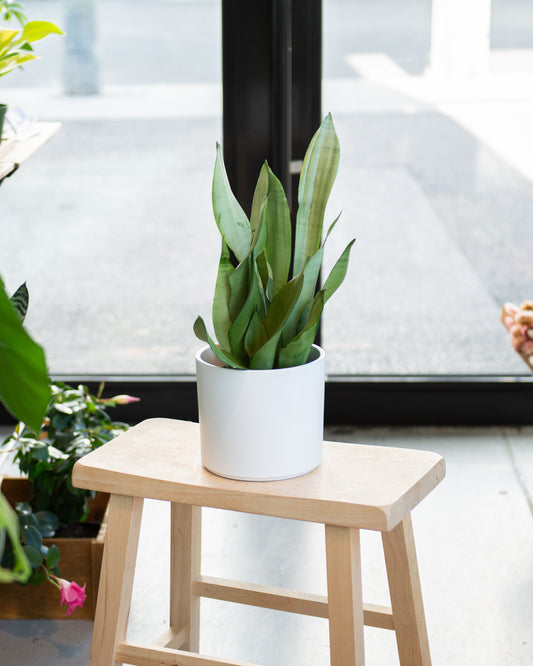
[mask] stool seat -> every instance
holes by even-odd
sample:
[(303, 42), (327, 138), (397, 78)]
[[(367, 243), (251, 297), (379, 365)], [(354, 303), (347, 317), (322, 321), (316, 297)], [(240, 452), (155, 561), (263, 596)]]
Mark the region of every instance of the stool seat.
[[(430, 666), (430, 660), (410, 512), (445, 476), (445, 461), (437, 454), (423, 451), (344, 443), (324, 442), (322, 464), (311, 473), (292, 479), (270, 482), (255, 482), (231, 480), (214, 475), (201, 465), (199, 425), (170, 419), (149, 419), (79, 460), (72, 471), (74, 486), (111, 493), (110, 507), (90, 666), (110, 666), (120, 664), (239, 665), (234, 662), (199, 655), (199, 598), (203, 596), (329, 618), (331, 666), (364, 666), (363, 624), (396, 630), (401, 666)], [(324, 597), (208, 577), (200, 575), (200, 511), (203, 506), (321, 523), (325, 525), (328, 595)], [(171, 502), (171, 596), (169, 632), (150, 647), (125, 641), (141, 516), (144, 497)], [(382, 532), (392, 608), (363, 604), (359, 547), (359, 529), (376, 530)]]
[(75, 486), (114, 493), (314, 522), (383, 531), (391, 530), (408, 513), (441, 481), (445, 474), (445, 460), (435, 453), (397, 448), (328, 442), (324, 443), (322, 464), (312, 472), (297, 478), (280, 481), (261, 482), (237, 481), (217, 476), (203, 467), (200, 459), (199, 428), (197, 423), (158, 418), (145, 421), (104, 446), (81, 459), (74, 468), (73, 481)]

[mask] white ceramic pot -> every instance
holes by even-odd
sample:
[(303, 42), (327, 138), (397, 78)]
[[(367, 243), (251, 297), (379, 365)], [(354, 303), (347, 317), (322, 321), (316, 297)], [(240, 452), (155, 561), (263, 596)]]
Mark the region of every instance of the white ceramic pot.
[(196, 362), (202, 461), (205, 467), (216, 474), (233, 479), (256, 481), (278, 480), (299, 476), (311, 471), (320, 464), (322, 456), (325, 369), (325, 353), (320, 347), (313, 346), (309, 361), (304, 365), (288, 368), (268, 370), (240, 370), (224, 367), (208, 346), (196, 354)]

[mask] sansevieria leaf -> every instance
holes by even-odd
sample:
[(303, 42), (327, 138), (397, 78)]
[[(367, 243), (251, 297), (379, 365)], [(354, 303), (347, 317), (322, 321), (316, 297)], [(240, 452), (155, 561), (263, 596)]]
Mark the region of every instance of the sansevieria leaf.
[(228, 332), (228, 337), (232, 355), (246, 363), (245, 335), (250, 323), (253, 314), (259, 311), (262, 305), (261, 297), (259, 289), (259, 277), (257, 271), (252, 268), (253, 272), (249, 293), (243, 306), (233, 322)]
[[(306, 362), (317, 332), (325, 303), (345, 279), (352, 242), (344, 250), (321, 289), (319, 284), (325, 244), (339, 218), (332, 222), (322, 242), (324, 214), (339, 163), (339, 144), (331, 116), (327, 115), (314, 136), (304, 157), (298, 193), (299, 208), (296, 217), (296, 230), (294, 235), (289, 206), (281, 183), (265, 162), (262, 167), (255, 189), (249, 221), (230, 189), (221, 150), (218, 144), (213, 183), (213, 205), (216, 222), (223, 239), (223, 244), (213, 305), (213, 319), (218, 345), (210, 339), (202, 319), (198, 318), (195, 324), (196, 335), (208, 343), (221, 361), (233, 368), (267, 369), (296, 366)], [(234, 269), (234, 257), (238, 263)]]
[(265, 161), (261, 169), (254, 193), (250, 221), (252, 231), (254, 231), (259, 223), (262, 213), (262, 209), (265, 202), (268, 189), (268, 166)]
[(308, 318), (305, 326), (299, 334), (287, 345), (280, 350), (279, 354), (278, 367), (291, 367), (303, 364), (307, 361), (311, 347), (315, 339), (320, 319), (324, 306), (324, 291), (320, 290), (316, 295), (309, 310)]
[(269, 308), (264, 322), (267, 333), (270, 337), (275, 335), (283, 327), (296, 303), (300, 294), (303, 283), (303, 275), (301, 274), (294, 278), (280, 289), (274, 296)]
[(229, 310), (230, 290), (229, 276), (233, 273), (234, 268), (231, 262), (229, 250), (224, 240), (222, 240), (222, 247), (216, 284), (215, 289), (212, 314), (215, 333), (217, 339), (223, 348), (228, 349), (230, 346), (228, 338), (228, 332), (232, 323)]
[(292, 236), (290, 213), (288, 203), (281, 183), (268, 167), (268, 192), (265, 209), (265, 219), (267, 234), (265, 253), (267, 260), (272, 269), (273, 281), (273, 290), (275, 295), (288, 280), (291, 258)]
[(217, 153), (214, 172), (212, 193), (213, 207), (216, 222), (222, 236), (237, 258), (239, 262), (247, 255), (250, 248), (251, 238), (251, 228), (249, 220), (231, 190), (223, 159), (221, 147), (217, 143)]
[(327, 115), (312, 140), (304, 158), (298, 192), (298, 201), (299, 207), (297, 213), (293, 275), (301, 271), (307, 258), (313, 256), (320, 247), (323, 222), (326, 205), (336, 176), (339, 161), (340, 147), (331, 116)]
[(251, 359), (257, 352), (267, 341), (267, 334), (262, 320), (258, 312), (254, 311), (251, 318), (250, 323), (246, 332), (244, 342), (247, 355)]
[(335, 264), (323, 286), (323, 289), (325, 293), (324, 303), (329, 299), (342, 283), (346, 275), (351, 247), (352, 247), (356, 239), (353, 239), (347, 246)]
[(281, 288), (279, 292), (275, 295), (267, 313), (264, 323), (265, 329), (268, 339), (260, 349), (259, 348), (251, 360), (250, 365), (250, 369), (268, 369), (274, 367), (277, 351), (281, 336), (283, 326), (287, 319), (298, 298), (303, 282), (303, 277), (301, 274), (295, 278)]
[(277, 354), (278, 346), (281, 335), (281, 329), (277, 333), (270, 337), (254, 355), (250, 362), (250, 369), (256, 370), (263, 369), (272, 369), (274, 366)]
[(245, 369), (239, 360), (235, 358), (232, 354), (220, 348), (216, 343), (209, 335), (203, 319), (199, 316), (194, 323), (193, 329), (197, 337), (201, 340), (208, 343), (214, 354), (225, 364), (230, 367), (241, 369)]

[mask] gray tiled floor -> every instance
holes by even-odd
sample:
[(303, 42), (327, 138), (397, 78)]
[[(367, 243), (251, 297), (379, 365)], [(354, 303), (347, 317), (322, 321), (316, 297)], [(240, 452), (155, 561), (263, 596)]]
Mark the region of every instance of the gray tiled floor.
[[(533, 661), (533, 529), (531, 500), (533, 473), (533, 429), (329, 429), (327, 438), (435, 450), (446, 457), (448, 473), (443, 483), (414, 511), (413, 517), (433, 660), (434, 666), (529, 666)], [(203, 569), (205, 573), (323, 593), (325, 589), (324, 549), (321, 526), (262, 517), (209, 510), (204, 511)], [(328, 634), (326, 621), (203, 600), (201, 650), (209, 654), (271, 666), (325, 666), (328, 662)], [(1, 665), (80, 666), (87, 664), (92, 624), (84, 621), (44, 622), (1, 621), (0, 626), (0, 661)], [(149, 641), (165, 628), (167, 606), (166, 573), (168, 535), (166, 504), (147, 502), (130, 623), (130, 637)], [(387, 595), (383, 558), (377, 534), (364, 533), (363, 554), (365, 596), (368, 601), (387, 603)], [(393, 633), (372, 629), (365, 630), (369, 665), (394, 666), (398, 664)]]

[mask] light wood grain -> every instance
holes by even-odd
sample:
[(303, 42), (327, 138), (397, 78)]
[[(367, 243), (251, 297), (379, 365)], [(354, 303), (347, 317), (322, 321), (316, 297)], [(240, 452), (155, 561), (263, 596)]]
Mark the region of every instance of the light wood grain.
[(194, 654), (178, 650), (173, 650), (166, 648), (154, 648), (130, 642), (123, 642), (118, 647), (117, 654), (117, 658), (124, 662), (133, 666), (257, 666), (247, 662), (240, 662)]
[[(327, 596), (274, 587), (207, 576), (200, 576), (198, 580), (193, 583), (193, 589), (197, 595), (208, 598), (282, 611), (329, 619), (328, 601)], [(386, 606), (364, 603), (364, 625), (394, 630), (392, 610)]]
[[(212, 666), (240, 666), (235, 662), (196, 654), (199, 642), (199, 598), (204, 597), (329, 618), (331, 666), (364, 666), (364, 624), (396, 630), (401, 666), (431, 666), (410, 517), (410, 512), (439, 482), (445, 474), (444, 460), (436, 454), (413, 450), (324, 442), (324, 460), (318, 469), (302, 477), (279, 482), (243, 482), (217, 477), (201, 466), (198, 424), (162, 419), (146, 421), (75, 463), (73, 478), (75, 486), (113, 492), (114, 519), (109, 521), (109, 550), (104, 551), (104, 574), (99, 598), (93, 646), (94, 658), (90, 666), (105, 666), (122, 661), (135, 665)], [(328, 597), (203, 576), (200, 571), (201, 507), (205, 506), (321, 523), (325, 524)], [(155, 645), (145, 646), (125, 641), (127, 614), (130, 598), (142, 497), (171, 501), (171, 586), (170, 629)], [(393, 609), (363, 603), (361, 578), (359, 528), (381, 530)]]
[(225, 479), (208, 472), (201, 464), (198, 424), (167, 419), (150, 419), (136, 426), (116, 439), (78, 461), (74, 467), (73, 482), (75, 486), (177, 502), (345, 526), (384, 531), (390, 530), (440, 482), (445, 473), (444, 460), (437, 454), (412, 450), (339, 443), (324, 443), (322, 464), (314, 471), (304, 476), (284, 481), (268, 482), (248, 482)]
[(365, 666), (364, 642), (364, 630), (359, 529), (325, 525), (326, 539), (330, 648), (331, 666)]
[(431, 662), (417, 561), (411, 518), (409, 514), (404, 520), (391, 531), (382, 535), (397, 642), (401, 666), (431, 666)]
[(184, 629), (176, 633), (172, 628), (168, 628), (153, 641), (152, 640), (151, 646), (156, 647), (163, 647), (171, 649), (179, 649), (183, 647), (187, 639), (186, 630)]
[(193, 588), (193, 581), (199, 577), (201, 562), (201, 507), (171, 503), (171, 558), (170, 581), (170, 628), (176, 632), (185, 631), (185, 639), (181, 647), (186, 650), (198, 652), (199, 648), (200, 608), (200, 600)]
[(143, 499), (125, 496), (112, 495), (109, 504), (108, 527), (104, 550), (90, 660), (90, 666), (109, 666), (122, 663), (114, 659), (117, 643), (125, 639), (130, 605), (143, 503)]

